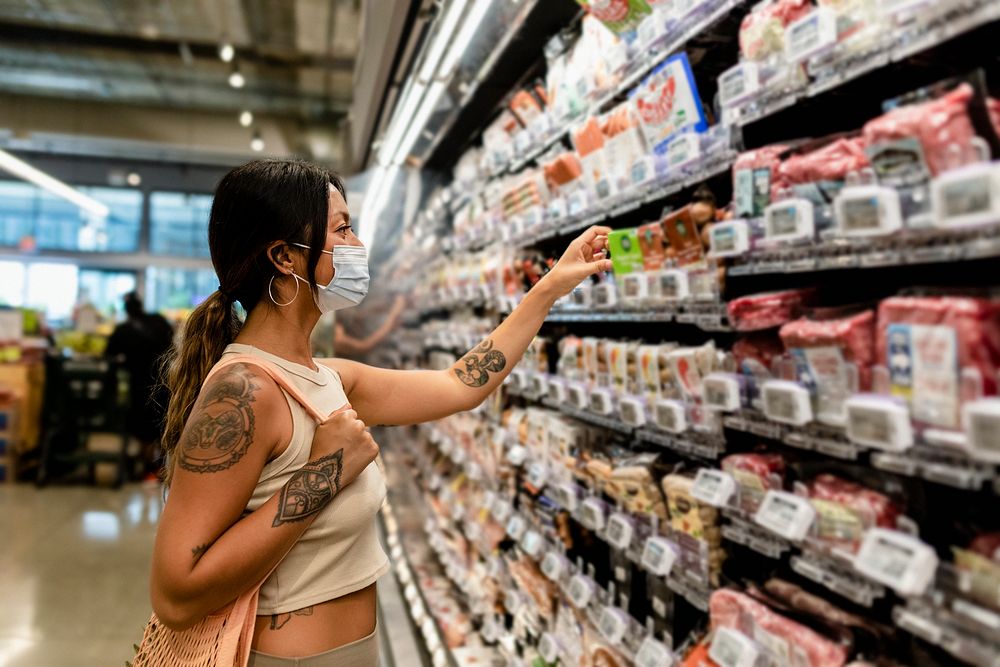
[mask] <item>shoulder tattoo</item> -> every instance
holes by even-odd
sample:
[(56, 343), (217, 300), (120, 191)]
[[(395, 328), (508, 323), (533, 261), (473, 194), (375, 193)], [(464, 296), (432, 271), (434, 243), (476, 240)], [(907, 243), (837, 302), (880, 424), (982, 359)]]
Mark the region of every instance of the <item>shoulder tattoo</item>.
[(179, 448), (178, 465), (185, 470), (198, 473), (209, 473), (225, 470), (236, 464), (247, 452), (254, 436), (255, 420), (251, 405), (255, 400), (255, 392), (260, 389), (243, 365), (238, 364), (221, 371), (204, 393), (189, 419)]

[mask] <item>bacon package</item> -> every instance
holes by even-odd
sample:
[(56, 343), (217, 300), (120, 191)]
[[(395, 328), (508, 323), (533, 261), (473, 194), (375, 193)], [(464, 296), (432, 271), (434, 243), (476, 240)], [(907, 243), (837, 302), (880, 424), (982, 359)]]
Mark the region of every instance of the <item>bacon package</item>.
[(925, 425), (949, 429), (959, 429), (961, 403), (978, 395), (995, 395), (997, 391), (997, 374), (1000, 369), (1000, 300), (951, 296), (916, 297), (903, 296), (884, 299), (879, 305), (876, 345), (878, 363), (888, 368), (890, 393), (910, 402), (914, 420)]
[(853, 552), (857, 550), (867, 529), (875, 526), (894, 529), (901, 510), (888, 496), (831, 474), (820, 474), (806, 485), (808, 496), (817, 513), (813, 529), (813, 536), (830, 545)]
[(739, 35), (740, 50), (743, 57), (750, 60), (763, 60), (770, 56), (783, 53), (785, 47), (784, 30), (791, 23), (807, 14), (813, 8), (808, 0), (765, 0), (756, 4), (744, 18), (740, 26)]
[(708, 126), (688, 57), (686, 53), (681, 53), (669, 58), (653, 70), (633, 92), (631, 98), (641, 122), (647, 145), (657, 154), (663, 154), (670, 139), (677, 133), (684, 130), (704, 132)]
[(750, 453), (748, 454), (736, 454), (725, 457), (722, 461), (722, 469), (734, 478), (738, 486), (738, 499), (739, 507), (748, 514), (755, 514), (768, 490), (782, 490), (784, 481), (785, 467), (784, 457), (779, 454), (765, 453)]
[(712, 593), (709, 603), (709, 610), (712, 629), (724, 627), (738, 632), (754, 640), (783, 664), (798, 665), (804, 667), (840, 667), (846, 663), (848, 652), (846, 647), (811, 629), (777, 613), (744, 593), (730, 589), (721, 589)]
[(739, 154), (733, 166), (733, 180), (735, 211), (736, 217), (758, 217), (763, 215), (764, 209), (772, 202), (772, 195), (788, 186), (780, 174), (781, 155), (789, 150), (788, 145), (776, 144)]
[(638, 25), (645, 17), (651, 13), (651, 9), (645, 0), (577, 0), (588, 12), (612, 31), (618, 34), (626, 33), (636, 29)]
[(735, 299), (728, 303), (727, 309), (730, 320), (737, 331), (753, 331), (776, 327), (798, 317), (804, 305), (808, 303), (814, 293), (812, 289), (797, 289), (757, 294)]

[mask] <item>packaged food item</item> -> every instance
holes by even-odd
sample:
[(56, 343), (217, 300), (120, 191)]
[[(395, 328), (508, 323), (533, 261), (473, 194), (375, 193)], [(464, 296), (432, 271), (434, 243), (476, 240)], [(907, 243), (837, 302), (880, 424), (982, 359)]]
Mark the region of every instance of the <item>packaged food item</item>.
[(785, 465), (784, 458), (781, 454), (767, 453), (751, 453), (747, 454), (734, 454), (724, 458), (721, 465), (722, 470), (733, 476), (738, 486), (737, 503), (743, 511), (750, 515), (755, 514), (768, 490), (780, 490), (784, 487)]
[(665, 214), (661, 223), (668, 242), (667, 256), (681, 266), (686, 266), (698, 263), (704, 260), (705, 250), (699, 231), (691, 215), (692, 206), (688, 205), (678, 210)]
[(708, 373), (716, 369), (716, 353), (714, 342), (711, 341), (701, 346), (676, 348), (666, 352), (666, 359), (665, 364), (661, 359), (661, 375), (663, 375), (662, 368), (667, 370), (666, 377), (677, 392), (668, 398), (682, 398), (693, 401), (700, 401), (702, 392), (702, 378)]
[(1000, 302), (991, 299), (953, 296), (900, 296), (883, 300), (879, 306), (876, 344), (878, 363), (888, 368), (890, 393), (909, 401), (914, 420), (925, 425), (947, 429), (960, 428), (960, 404), (981, 394), (989, 396), (997, 394), (997, 374), (1000, 369)]
[(629, 383), (629, 377), (627, 363), (627, 344), (624, 342), (609, 342), (605, 345), (605, 349), (607, 356), (607, 363), (611, 379), (611, 387), (620, 395), (625, 394)]
[(859, 548), (866, 530), (874, 526), (895, 529), (901, 510), (888, 496), (831, 474), (820, 474), (806, 485), (808, 496), (816, 512), (812, 535), (827, 544), (853, 553)]
[(728, 303), (727, 309), (730, 320), (738, 331), (751, 331), (777, 327), (797, 317), (815, 293), (809, 288), (783, 291), (763, 293), (734, 299)]
[(967, 594), (973, 601), (1000, 612), (1000, 532), (980, 534), (965, 548), (952, 547), (955, 566), (963, 575), (968, 584)]
[(764, 60), (771, 56), (783, 54), (785, 46), (785, 28), (791, 23), (807, 14), (812, 8), (809, 0), (765, 0), (757, 3), (743, 19), (739, 32), (740, 52), (743, 58), (755, 61)]
[(781, 156), (790, 149), (787, 145), (776, 144), (740, 154), (733, 165), (733, 188), (736, 217), (759, 217), (763, 215), (764, 209), (776, 199), (772, 194), (784, 190), (788, 185), (782, 178), (780, 170)]
[(621, 191), (631, 186), (633, 165), (647, 154), (648, 150), (640, 125), (640, 120), (633, 105), (628, 102), (624, 102), (613, 109), (601, 118), (601, 129), (605, 137), (605, 150), (608, 167), (615, 191)]
[(718, 524), (718, 510), (697, 500), (691, 493), (694, 483), (694, 478), (675, 474), (664, 477), (661, 483), (666, 499), (671, 531), (671, 535), (681, 548), (681, 563), (691, 572), (699, 572), (710, 585), (718, 585), (719, 574), (726, 555), (721, 544), (721, 531)]
[(512, 99), (509, 106), (512, 112), (524, 127), (529, 127), (544, 111), (543, 103), (536, 97), (534, 93), (526, 90), (519, 90)]
[(637, 234), (640, 251), (642, 255), (643, 269), (648, 272), (658, 271), (663, 268), (666, 257), (666, 248), (662, 223), (655, 222), (637, 227)]
[(633, 31), (644, 18), (651, 13), (651, 9), (645, 0), (577, 0), (591, 15), (602, 23), (610, 30), (619, 35)]
[(577, 153), (580, 157), (585, 177), (590, 188), (600, 198), (608, 197), (618, 191), (614, 187), (608, 161), (608, 156), (605, 150), (605, 136), (601, 130), (599, 120), (594, 117), (590, 117), (579, 127), (574, 130), (572, 134), (573, 143)]
[(654, 153), (662, 154), (670, 140), (675, 134), (686, 129), (696, 132), (703, 132), (709, 127), (686, 52), (669, 58), (653, 70), (631, 94), (631, 98), (640, 119), (647, 144)]
[(792, 185), (828, 181), (843, 181), (847, 174), (858, 171), (869, 166), (869, 162), (865, 152), (865, 143), (862, 137), (836, 139), (822, 147), (805, 153), (792, 155), (785, 159), (778, 169), (778, 181), (787, 185)]
[(552, 191), (560, 190), (566, 186), (576, 182), (581, 176), (584, 170), (576, 152), (565, 152), (543, 166), (544, 175), (547, 184)]
[(617, 278), (643, 269), (644, 260), (637, 228), (629, 228), (620, 230), (614, 230), (608, 234), (608, 244), (613, 270)]

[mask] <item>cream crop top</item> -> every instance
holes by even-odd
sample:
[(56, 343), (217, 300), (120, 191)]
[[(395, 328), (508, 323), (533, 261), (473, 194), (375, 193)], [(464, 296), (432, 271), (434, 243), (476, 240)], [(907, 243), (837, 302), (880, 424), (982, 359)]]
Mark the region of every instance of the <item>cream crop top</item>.
[[(330, 600), (367, 587), (389, 569), (389, 562), (378, 539), (375, 518), (385, 499), (386, 491), (383, 474), (374, 461), (321, 511), (260, 589), (257, 615), (268, 615), (289, 612)], [(285, 394), (293, 419), (293, 432), (287, 449), (264, 468), (244, 513), (255, 511), (281, 489), (295, 471), (308, 461), (316, 423), (295, 399)], [(248, 345), (230, 344), (224, 354), (251, 355), (273, 363), (306, 396), (321, 413), (330, 413), (344, 405), (347, 401), (339, 374), (318, 363), (319, 371), (286, 360)]]

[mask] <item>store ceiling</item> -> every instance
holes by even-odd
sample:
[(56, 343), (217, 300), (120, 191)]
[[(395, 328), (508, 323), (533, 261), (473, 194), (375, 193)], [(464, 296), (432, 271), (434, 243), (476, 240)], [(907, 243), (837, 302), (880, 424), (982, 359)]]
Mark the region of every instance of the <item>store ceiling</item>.
[[(37, 96), (104, 101), (110, 103), (205, 111), (237, 111), (248, 108), (257, 113), (308, 120), (337, 119), (346, 112), (351, 101), (352, 75), (358, 48), (359, 20), (358, 0), (81, 0), (0, 0), (0, 91)], [(218, 45), (225, 40), (236, 46), (236, 61), (247, 82), (243, 89), (233, 89), (226, 83), (232, 66), (218, 59)]]

